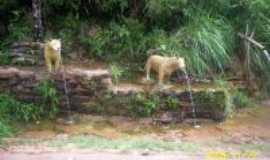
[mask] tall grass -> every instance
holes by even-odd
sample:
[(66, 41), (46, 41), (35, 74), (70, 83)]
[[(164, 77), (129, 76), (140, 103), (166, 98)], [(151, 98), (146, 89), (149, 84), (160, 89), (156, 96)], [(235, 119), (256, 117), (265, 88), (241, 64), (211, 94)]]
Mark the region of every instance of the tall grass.
[(200, 13), (192, 12), (186, 15), (187, 23), (182, 27), (175, 33), (168, 34), (167, 32), (160, 30), (154, 30), (148, 37), (153, 43), (154, 48), (161, 48), (161, 54), (170, 56), (175, 55), (184, 57), (186, 61), (189, 72), (195, 74), (199, 76), (203, 76), (207, 73), (223, 73), (225, 69), (231, 65), (231, 61), (232, 51), (234, 47), (234, 34), (233, 29), (229, 22), (228, 22), (222, 18), (213, 17), (208, 14), (201, 11)]
[(187, 61), (192, 72), (202, 75), (208, 71), (213, 72), (217, 72), (222, 73), (226, 67), (230, 66), (231, 60), (232, 49), (234, 48), (233, 43), (234, 45), (233, 29), (231, 25), (223, 18), (212, 17), (206, 13), (202, 12), (197, 13), (193, 12), (195, 14), (188, 15), (187, 20), (188, 18), (188, 23), (183, 28), (178, 31), (177, 36), (183, 40), (184, 47), (186, 51), (184, 55)]

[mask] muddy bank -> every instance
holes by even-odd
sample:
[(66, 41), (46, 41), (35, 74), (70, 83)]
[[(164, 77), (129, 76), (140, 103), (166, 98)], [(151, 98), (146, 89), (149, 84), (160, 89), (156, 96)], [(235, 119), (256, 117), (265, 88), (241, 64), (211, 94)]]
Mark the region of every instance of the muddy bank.
[[(29, 159), (46, 156), (60, 156), (67, 151), (73, 151), (68, 154), (64, 155), (80, 159), (80, 154), (89, 155), (87, 154), (99, 155), (100, 151), (105, 154), (111, 155), (116, 154), (118, 158), (124, 158), (126, 154), (137, 158), (142, 157), (154, 158), (155, 155), (162, 157), (163, 154), (171, 153), (172, 159), (182, 158), (178, 154), (183, 155), (190, 159), (197, 159), (195, 158), (202, 159), (211, 156), (212, 159), (218, 159), (221, 154), (230, 157), (227, 159), (238, 159), (241, 154), (241, 159), (269, 159), (269, 139), (269, 118), (270, 108), (261, 106), (248, 109), (244, 109), (233, 118), (229, 119), (222, 123), (214, 123), (211, 121), (203, 121), (200, 128), (193, 128), (184, 124), (180, 124), (156, 126), (148, 123), (146, 119), (132, 119), (125, 117), (110, 117), (86, 115), (80, 116), (80, 122), (72, 125), (63, 125), (52, 122), (43, 122), (36, 124), (29, 125), (14, 138), (7, 138), (3, 147), (6, 150), (0, 150), (1, 155), (8, 159), (11, 158), (20, 159), (25, 158)], [(157, 142), (161, 148), (157, 148)], [(178, 153), (175, 157), (173, 153)]]

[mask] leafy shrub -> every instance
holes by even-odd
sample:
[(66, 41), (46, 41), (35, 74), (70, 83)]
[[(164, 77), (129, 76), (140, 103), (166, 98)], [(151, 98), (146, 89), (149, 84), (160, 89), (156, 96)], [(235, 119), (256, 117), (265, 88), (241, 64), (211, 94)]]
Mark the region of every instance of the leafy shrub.
[(153, 112), (157, 109), (159, 101), (158, 97), (151, 95), (146, 96), (141, 94), (136, 94), (138, 95), (133, 96), (130, 101), (129, 103), (130, 103), (128, 107), (129, 111), (132, 116), (144, 117), (152, 115)]
[[(158, 55), (159, 54), (169, 56), (175, 55), (177, 53), (173, 51), (177, 51), (181, 48), (181, 44), (179, 39), (176, 39), (176, 37), (172, 35), (172, 36), (165, 31), (166, 30), (158, 29), (154, 29), (152, 32), (148, 33), (146, 38), (147, 42), (147, 46), (151, 46), (148, 48), (154, 49), (158, 49), (159, 51)], [(178, 54), (180, 54), (179, 51)], [(149, 56), (148, 54), (147, 56)]]
[(36, 90), (42, 98), (41, 102), (35, 103), (27, 103), (16, 100), (13, 95), (2, 93), (0, 95), (0, 142), (3, 137), (11, 135), (13, 131), (12, 128), (12, 122), (20, 121), (27, 122), (35, 121), (40, 119), (49, 117), (50, 118), (54, 118), (58, 110), (57, 108), (58, 102), (58, 98), (57, 93), (55, 87), (51, 81), (42, 81), (36, 88)]
[(10, 37), (8, 38), (12, 38), (10, 39), (20, 41), (25, 40), (26, 40), (27, 36), (29, 39), (29, 35), (32, 31), (31, 28), (27, 27), (29, 26), (24, 23), (20, 22), (19, 23), (15, 22), (10, 24), (9, 24), (8, 28), (10, 33), (12, 34), (8, 36)]
[(81, 41), (91, 54), (98, 57), (102, 59), (121, 58), (129, 59), (134, 58), (141, 59), (140, 56), (144, 54), (146, 49), (144, 35), (144, 25), (139, 23), (137, 20), (131, 19), (123, 19), (121, 23), (111, 22), (108, 27), (100, 28), (97, 29), (97, 33), (92, 37), (81, 37)]
[(4, 120), (2, 119), (0, 119), (0, 143), (1, 145), (2, 138), (7, 137), (11, 135), (12, 135), (13, 131), (9, 124)]
[[(55, 15), (59, 14), (60, 15), (64, 16), (69, 14), (73, 14), (77, 17), (82, 19), (87, 17), (99, 15), (102, 15), (110, 17), (112, 16), (116, 16), (120, 14), (124, 14), (124, 12), (128, 9), (130, 1), (126, 0), (108, 0), (104, 1), (96, 0), (67, 0), (69, 1), (63, 0), (46, 0), (44, 3), (43, 8), (45, 16), (51, 18), (49, 19), (53, 19)], [(58, 9), (61, 8), (61, 10)]]
[(106, 13), (113, 13), (114, 11), (114, 14), (118, 13), (118, 14), (122, 13), (122, 15), (127, 8), (128, 10), (129, 4), (130, 2), (127, 0), (109, 0), (105, 1), (96, 1), (96, 5), (97, 5), (99, 9)]
[(160, 48), (159, 54), (170, 56), (180, 56), (185, 58), (188, 72), (193, 74), (197, 74), (198, 76), (202, 76), (209, 72), (215, 73), (216, 72), (222, 73), (225, 69), (229, 67), (231, 62), (231, 53), (233, 48), (233, 30), (231, 26), (227, 21), (210, 16), (206, 14), (200, 12), (195, 15), (186, 15), (189, 23), (182, 27), (175, 33), (170, 34), (164, 30), (158, 29), (153, 30), (152, 32), (147, 34), (147, 44), (151, 44), (151, 48)]
[(44, 40), (50, 39), (54, 37), (56, 37), (61, 40), (62, 45), (61, 54), (62, 52), (64, 56), (65, 55), (69, 53), (73, 53), (77, 48), (74, 47), (78, 44), (78, 37), (84, 36), (80, 34), (81, 28), (81, 26), (86, 25), (84, 22), (85, 21), (80, 21), (75, 15), (71, 14), (70, 14), (66, 16), (57, 16), (52, 19), (49, 23), (48, 25), (53, 27), (50, 27), (51, 30), (48, 29), (46, 32)]
[(111, 64), (113, 65), (110, 65), (111, 75), (112, 73), (112, 78), (114, 83), (118, 83), (120, 78), (122, 77), (124, 72), (125, 72), (125, 68), (124, 68), (121, 66), (115, 64)]
[(0, 65), (6, 65), (11, 63), (11, 59), (7, 52), (1, 51), (0, 49)]
[(166, 106), (171, 109), (177, 109), (177, 107), (178, 107), (180, 102), (178, 101), (180, 100), (175, 97), (168, 96), (165, 100)]
[[(166, 28), (171, 27), (176, 25), (177, 24), (178, 26), (182, 17), (182, 11), (185, 6), (187, 2), (187, 0), (148, 0), (149, 1), (145, 1), (145, 15), (151, 20), (152, 24)], [(170, 19), (170, 21), (167, 20)]]
[(43, 115), (50, 118), (54, 118), (58, 112), (59, 98), (56, 88), (56, 87), (53, 81), (51, 80), (43, 80), (45, 81), (41, 81), (35, 89), (36, 93), (42, 97), (42, 99), (40, 103), (41, 107), (43, 110)]
[(31, 103), (24, 103), (16, 100), (13, 96), (6, 94), (0, 94), (0, 114), (1, 118), (9, 120), (15, 120), (28, 122), (34, 120), (36, 120), (40, 119), (42, 111), (39, 106), (37, 106)]
[[(234, 39), (238, 32), (244, 33), (248, 23), (249, 25), (249, 31), (255, 31), (254, 39), (269, 48), (270, 18), (270, 10), (269, 0), (189, 0), (150, 0), (146, 1), (110, 0), (103, 1), (99, 0), (47, 0), (43, 2), (42, 10), (44, 26), (48, 35), (50, 31), (53, 36), (62, 37), (64, 52), (69, 52), (76, 47), (79, 41), (87, 50), (89, 55), (94, 57), (113, 61), (121, 59), (140, 63), (146, 59), (148, 49), (153, 48), (161, 48), (161, 54), (168, 55), (176, 55), (185, 57), (189, 73), (196, 74), (202, 76), (207, 73), (223, 73), (225, 69), (229, 68), (233, 56), (239, 54), (243, 58), (243, 49), (239, 42), (240, 39)], [(31, 1), (24, 1), (10, 0), (0, 2), (0, 19), (4, 21), (0, 25), (4, 28), (2, 33), (8, 31), (5, 35), (1, 37), (1, 43), (7, 46), (15, 41), (22, 41), (29, 40), (32, 34), (33, 24), (31, 13)], [(252, 71), (260, 81), (262, 86), (270, 93), (269, 69), (269, 65), (261, 51), (252, 46), (252, 54), (250, 55)], [(82, 28), (83, 24), (90, 27), (90, 23), (100, 26), (97, 30), (96, 34), (89, 36), (87, 33), (79, 34), (88, 29)], [(5, 58), (1, 64), (8, 64)], [(134, 16), (133, 11), (137, 13)]]
[[(232, 93), (230, 91), (230, 86), (227, 81), (223, 80), (222, 78), (218, 77), (218, 78), (214, 80), (215, 86), (216, 86), (224, 92), (224, 96), (225, 96), (224, 100), (225, 108), (225, 114), (229, 116), (230, 117), (232, 117), (233, 113), (235, 109), (235, 105), (233, 103)], [(221, 100), (217, 99), (217, 103), (218, 102)]]
[(32, 28), (28, 26), (32, 26), (28, 18), (24, 16), (23, 17), (24, 13), (23, 11), (14, 11), (13, 13), (13, 17), (8, 25), (8, 30), (9, 34), (6, 40), (7, 41), (11, 43), (14, 41), (25, 41), (31, 39), (32, 32)]
[(246, 94), (243, 92), (239, 91), (235, 91), (233, 94), (233, 103), (234, 103), (236, 107), (240, 108), (244, 108), (253, 106), (254, 104), (253, 100)]
[(0, 144), (2, 138), (12, 135), (14, 131), (12, 127), (12, 122), (17, 121), (21, 121), (28, 122), (34, 120), (36, 120), (40, 118), (40, 112), (41, 114), (39, 107), (33, 104), (29, 103), (23, 103), (18, 101), (12, 96), (8, 94), (1, 93), (0, 96)]
[(178, 10), (183, 8), (183, 7), (187, 2), (187, 0), (169, 0), (171, 1), (163, 0), (150, 0), (146, 2), (145, 6), (147, 10), (148, 15), (152, 17), (168, 16), (169, 15), (171, 16), (174, 12)]

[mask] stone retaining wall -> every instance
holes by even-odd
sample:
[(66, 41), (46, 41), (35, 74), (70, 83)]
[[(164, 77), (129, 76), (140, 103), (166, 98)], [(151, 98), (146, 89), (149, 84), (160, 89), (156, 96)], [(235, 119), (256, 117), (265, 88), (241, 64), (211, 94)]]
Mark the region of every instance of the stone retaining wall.
[[(154, 85), (131, 84), (125, 84), (113, 85), (112, 82), (110, 72), (105, 69), (97, 69), (93, 70), (87, 69), (70, 67), (64, 75), (63, 72), (54, 75), (50, 75), (42, 70), (37, 69), (34, 71), (30, 68), (0, 67), (0, 88), (2, 92), (10, 92), (15, 95), (19, 100), (37, 103), (42, 99), (34, 92), (34, 88), (42, 81), (48, 79), (52, 79), (56, 82), (56, 87), (60, 95), (60, 106), (62, 110), (67, 110), (66, 105), (63, 79), (66, 78), (69, 95), (71, 110), (83, 113), (90, 113), (116, 115), (133, 116), (140, 113), (144, 116), (152, 116), (163, 121), (176, 121), (181, 120), (186, 117), (191, 117), (194, 115), (192, 111), (193, 109), (190, 103), (189, 93), (184, 87), (170, 86), (166, 86), (165, 89), (157, 90)], [(200, 89), (195, 88), (191, 91), (194, 97), (196, 114), (197, 118), (211, 118), (217, 120), (224, 120), (228, 114), (231, 107), (229, 103), (230, 97), (226, 92), (221, 89), (212, 89), (214, 88)], [(145, 107), (150, 107), (150, 109), (145, 110)], [(170, 116), (164, 116), (165, 115), (172, 115)]]

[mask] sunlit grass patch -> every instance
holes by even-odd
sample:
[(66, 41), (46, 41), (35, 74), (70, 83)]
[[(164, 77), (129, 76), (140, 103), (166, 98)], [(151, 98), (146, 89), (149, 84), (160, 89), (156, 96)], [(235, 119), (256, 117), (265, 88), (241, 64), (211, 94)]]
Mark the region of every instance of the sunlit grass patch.
[(107, 139), (102, 137), (94, 136), (87, 136), (79, 135), (81, 136), (76, 136), (63, 140), (53, 140), (48, 142), (49, 147), (54, 147), (63, 148), (68, 147), (86, 149), (92, 149), (97, 150), (106, 149), (127, 150), (143, 150), (145, 149), (159, 151), (184, 151), (191, 152), (198, 151), (199, 149), (199, 145), (186, 142), (169, 141), (152, 139), (153, 138), (135, 137), (137, 138), (129, 137), (122, 138), (116, 139)]

